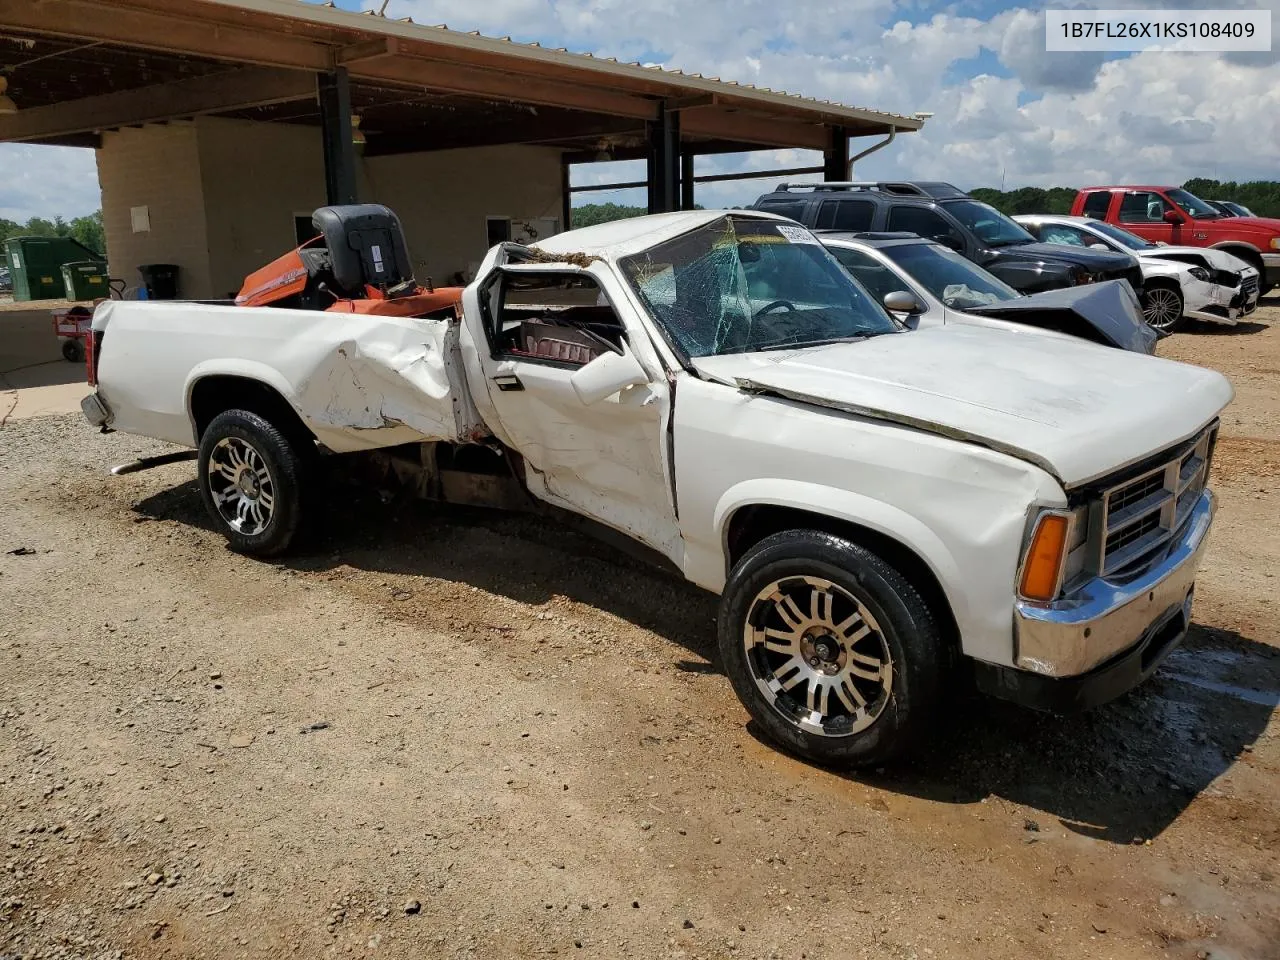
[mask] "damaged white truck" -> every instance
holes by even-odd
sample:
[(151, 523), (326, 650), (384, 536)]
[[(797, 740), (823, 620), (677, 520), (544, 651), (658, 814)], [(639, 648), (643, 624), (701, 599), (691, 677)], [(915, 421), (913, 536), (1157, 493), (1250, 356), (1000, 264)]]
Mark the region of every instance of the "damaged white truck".
[(776, 743), (808, 759), (839, 766), (885, 763), (915, 742), (961, 680), (974, 676), (982, 691), (1043, 709), (1074, 709), (1105, 702), (1142, 681), (1184, 636), (1215, 501), (1206, 484), (1220, 412), (1233, 396), (1227, 380), (1210, 370), (1055, 337), (955, 325), (906, 331), (801, 226), (755, 211), (690, 211), (571, 230), (530, 248), (507, 244), (491, 249), (473, 282), (454, 298), (413, 283), (397, 220), (383, 207), (318, 210), (320, 240), (294, 255), (301, 265), (261, 289), (289, 289), (283, 306), (103, 303), (94, 317), (96, 390), (84, 404), (92, 424), (198, 448), (198, 483), (213, 519), (238, 551), (275, 555), (323, 517), (308, 494), (317, 458), (371, 451), (426, 497), (569, 511), (638, 542), (671, 569), (721, 597), (717, 635), (723, 667), (752, 716)]

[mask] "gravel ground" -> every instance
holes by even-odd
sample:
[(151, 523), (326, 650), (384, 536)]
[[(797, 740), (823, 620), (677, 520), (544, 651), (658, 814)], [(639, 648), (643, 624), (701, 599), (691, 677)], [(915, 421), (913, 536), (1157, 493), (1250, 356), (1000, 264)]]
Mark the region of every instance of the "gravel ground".
[(1061, 720), (978, 699), (962, 700), (932, 748), (908, 767), (845, 776), (807, 766), (761, 744), (715, 662), (712, 598), (599, 545), (535, 519), (404, 503), (337, 489), (311, 552), (273, 565), (230, 554), (204, 518), (187, 463), (113, 479), (105, 468), (164, 445), (92, 431), (74, 416), (10, 422), (0, 435), (0, 957), (417, 957), (1140, 958), (1280, 958), (1280, 617), (1274, 572), (1280, 564), (1280, 302), (1233, 332), (1200, 329), (1162, 342), (1161, 353), (1222, 369), (1237, 384), (1214, 470), (1222, 507), (1197, 592), (1196, 624), (1186, 644), (1143, 689), (1095, 713)]

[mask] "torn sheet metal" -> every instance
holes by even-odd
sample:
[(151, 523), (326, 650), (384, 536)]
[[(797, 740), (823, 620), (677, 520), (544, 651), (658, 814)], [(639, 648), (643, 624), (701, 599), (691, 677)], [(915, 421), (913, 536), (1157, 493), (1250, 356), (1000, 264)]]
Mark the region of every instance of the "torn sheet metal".
[(295, 403), (304, 419), (315, 426), (357, 431), (395, 431), (384, 438), (360, 438), (357, 448), (391, 445), (383, 440), (404, 433), (395, 429), (405, 427), (417, 435), (410, 439), (456, 441), (471, 435), (478, 420), (468, 402), (457, 359), (457, 323), (453, 320), (410, 321), (410, 325), (384, 318), (372, 318), (359, 330), (335, 329), (334, 334), (350, 333), (355, 335), (331, 344), (325, 355), (319, 356), (298, 385)]
[(1146, 323), (1135, 295), (1126, 281), (1113, 280), (1100, 283), (1053, 290), (992, 304), (969, 307), (967, 312), (1070, 334), (1124, 349), (1147, 354), (1154, 353), (1159, 334)]

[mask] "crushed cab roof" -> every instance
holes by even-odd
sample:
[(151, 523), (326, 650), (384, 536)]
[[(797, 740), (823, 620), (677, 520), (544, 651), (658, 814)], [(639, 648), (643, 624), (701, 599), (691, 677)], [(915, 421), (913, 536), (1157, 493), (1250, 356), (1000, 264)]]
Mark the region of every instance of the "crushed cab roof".
[(783, 217), (757, 211), (716, 209), (685, 211), (648, 215), (603, 223), (564, 232), (535, 243), (533, 248), (549, 253), (588, 253), (611, 259), (615, 259), (643, 251), (665, 241), (727, 216), (732, 216), (746, 219), (786, 221)]

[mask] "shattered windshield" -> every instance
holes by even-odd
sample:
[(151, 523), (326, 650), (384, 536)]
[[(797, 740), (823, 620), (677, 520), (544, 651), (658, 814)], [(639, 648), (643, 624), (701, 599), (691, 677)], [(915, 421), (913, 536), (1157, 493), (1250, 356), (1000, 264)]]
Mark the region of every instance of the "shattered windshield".
[(885, 245), (882, 251), (946, 306), (959, 310), (1001, 302), (1017, 298), (1021, 295), (985, 270), (951, 250), (936, 244), (926, 243)]
[(880, 305), (852, 280), (809, 231), (797, 225), (744, 217), (726, 216), (620, 262), (624, 274), (653, 317), (687, 357), (809, 346), (897, 332), (897, 327)]

